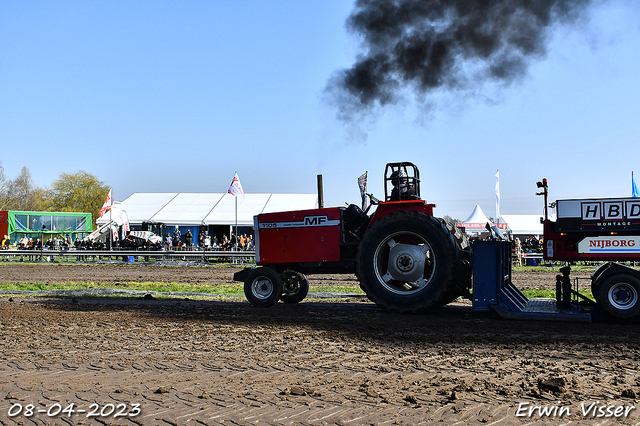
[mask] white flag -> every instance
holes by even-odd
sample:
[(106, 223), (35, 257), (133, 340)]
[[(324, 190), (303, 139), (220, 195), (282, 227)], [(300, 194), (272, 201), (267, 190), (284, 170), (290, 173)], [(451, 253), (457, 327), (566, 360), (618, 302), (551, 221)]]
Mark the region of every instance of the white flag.
[(366, 196), (367, 188), (367, 171), (365, 171), (365, 173), (361, 175), (358, 179), (358, 185), (360, 190), (362, 203), (362, 210), (366, 210), (367, 206), (367, 200)]
[(239, 196), (239, 195), (244, 197), (244, 193), (240, 182), (238, 177), (237, 172), (236, 172), (232, 182), (228, 191), (228, 193), (232, 194), (235, 197)]
[(112, 190), (110, 189), (108, 193), (107, 197), (102, 207), (99, 212), (101, 218), (102, 218), (107, 210), (111, 210), (112, 206), (112, 197), (111, 199), (112, 194)]
[(500, 215), (500, 200), (499, 173), (499, 169), (495, 175), (496, 179), (495, 187), (496, 201), (496, 222), (499, 223)]

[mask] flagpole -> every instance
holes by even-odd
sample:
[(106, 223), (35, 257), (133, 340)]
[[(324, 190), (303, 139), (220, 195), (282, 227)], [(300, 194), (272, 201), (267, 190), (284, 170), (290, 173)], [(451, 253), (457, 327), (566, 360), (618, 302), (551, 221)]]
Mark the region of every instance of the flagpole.
[(111, 208), (109, 209), (110, 213), (110, 217), (109, 220), (110, 221), (109, 225), (110, 245), (110, 250), (113, 250), (113, 239), (112, 224), (113, 220), (112, 219), (113, 203), (112, 199), (113, 197), (111, 192), (111, 201), (110, 199)]
[[(235, 200), (235, 235), (236, 241), (234, 251), (237, 251), (238, 243), (238, 206), (237, 199), (240, 194), (244, 197), (244, 192), (240, 183), (236, 172), (232, 181), (232, 183), (228, 191), (230, 194), (234, 196)], [(234, 257), (234, 262), (236, 260)]]
[(496, 200), (496, 222), (499, 226), (500, 222), (500, 199), (499, 178), (499, 169), (498, 169), (495, 176), (496, 178), (495, 190)]

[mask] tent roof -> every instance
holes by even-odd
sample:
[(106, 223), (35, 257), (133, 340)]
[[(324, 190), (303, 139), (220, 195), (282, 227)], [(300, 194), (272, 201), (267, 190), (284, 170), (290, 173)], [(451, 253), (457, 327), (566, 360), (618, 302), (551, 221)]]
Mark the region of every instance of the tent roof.
[(179, 193), (168, 203), (153, 215), (149, 220), (151, 222), (159, 222), (168, 225), (186, 225), (201, 224), (203, 219), (215, 207), (225, 194), (219, 193)]
[(262, 212), (263, 213), (269, 213), (283, 211), (292, 211), (318, 208), (317, 194), (272, 194)]
[[(119, 203), (114, 202), (114, 215), (124, 210), (131, 224), (140, 224), (144, 222), (163, 223), (169, 226), (225, 225), (235, 225), (235, 197), (227, 193), (135, 193), (120, 203), (119, 209), (115, 206)], [(253, 216), (261, 213), (283, 211), (313, 209), (318, 207), (317, 194), (247, 194), (243, 197), (238, 197), (238, 225), (245, 226), (253, 226)], [(109, 214), (97, 220), (98, 224), (107, 223), (110, 219)]]
[[(513, 234), (520, 235), (543, 235), (543, 226), (540, 222), (540, 215), (501, 215), (500, 224), (506, 223)], [(490, 221), (484, 213), (479, 205), (476, 205), (470, 216), (465, 221), (458, 224), (458, 226), (465, 227), (467, 232), (472, 233), (480, 230), (484, 230), (485, 224)]]
[(469, 217), (463, 222), (461, 223), (465, 224), (469, 224), (471, 223), (476, 224), (480, 224), (484, 227), (485, 224), (490, 221), (486, 215), (484, 213), (479, 205), (476, 205), (473, 211)]
[[(238, 224), (247, 225), (253, 225), (253, 216), (262, 212), (271, 195), (269, 194), (245, 194), (245, 197), (237, 197), (238, 211), (237, 209), (238, 219)], [(235, 225), (235, 205), (236, 197), (230, 194), (225, 194), (220, 201), (210, 213), (203, 218), (203, 222), (208, 225)]]
[[(135, 193), (120, 203), (120, 210), (125, 211), (130, 223), (141, 223), (147, 221), (156, 213), (179, 194), (175, 193)], [(97, 220), (98, 223), (107, 222), (110, 220), (107, 214), (102, 218)]]
[(502, 219), (507, 223), (513, 234), (518, 235), (543, 235), (543, 226), (540, 222), (541, 215), (502, 215)]
[[(262, 213), (311, 209), (317, 208), (317, 194), (246, 194), (245, 197), (238, 197), (238, 224), (247, 225), (253, 225), (253, 216)], [(213, 210), (204, 218), (203, 222), (208, 225), (235, 225), (235, 197), (230, 194), (225, 194)]]

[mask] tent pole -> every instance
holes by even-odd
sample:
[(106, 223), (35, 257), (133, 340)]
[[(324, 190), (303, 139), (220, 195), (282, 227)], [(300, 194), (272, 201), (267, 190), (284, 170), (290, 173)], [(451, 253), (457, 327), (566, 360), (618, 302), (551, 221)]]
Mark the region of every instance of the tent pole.
[(237, 205), (237, 199), (238, 197), (236, 195), (235, 200), (235, 231), (236, 243), (234, 249), (234, 251), (237, 251), (238, 237), (237, 233), (238, 225)]

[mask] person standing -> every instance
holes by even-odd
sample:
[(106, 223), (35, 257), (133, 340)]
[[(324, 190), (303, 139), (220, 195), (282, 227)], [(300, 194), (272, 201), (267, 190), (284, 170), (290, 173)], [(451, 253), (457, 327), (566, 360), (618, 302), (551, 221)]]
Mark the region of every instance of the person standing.
[(192, 241), (193, 237), (190, 229), (187, 229), (186, 233), (185, 234), (185, 238), (186, 250), (192, 250)]

